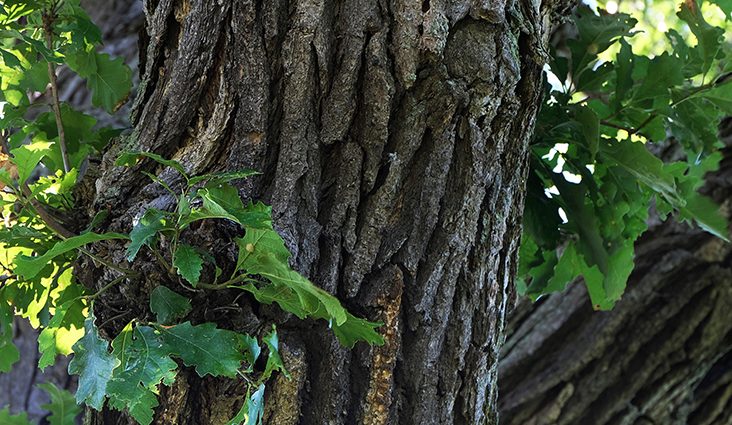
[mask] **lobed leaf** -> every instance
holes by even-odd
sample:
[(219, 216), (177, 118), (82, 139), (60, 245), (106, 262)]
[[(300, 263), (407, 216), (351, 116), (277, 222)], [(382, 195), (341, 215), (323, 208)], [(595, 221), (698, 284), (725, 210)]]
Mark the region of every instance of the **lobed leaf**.
[(43, 383), (36, 386), (40, 389), (44, 390), (50, 396), (50, 402), (40, 406), (48, 411), (52, 414), (46, 418), (50, 425), (75, 425), (77, 416), (81, 413), (81, 409), (76, 403), (73, 394), (65, 390), (59, 388), (52, 383)]
[(178, 325), (170, 327), (157, 327), (164, 342), (172, 354), (181, 359), (186, 366), (195, 367), (197, 374), (202, 377), (207, 375), (232, 377), (236, 376), (239, 369), (245, 358), (241, 351), (242, 347), (242, 341), (237, 333), (227, 330), (217, 329), (215, 323), (204, 323), (193, 327), (189, 321)]
[(119, 239), (128, 239), (128, 236), (117, 233), (112, 233), (98, 234), (90, 232), (81, 235), (69, 238), (57, 243), (42, 255), (36, 257), (32, 257), (22, 254), (17, 255), (14, 260), (14, 272), (23, 278), (27, 280), (34, 278), (52, 260), (56, 257), (76, 249), (80, 248), (89, 243), (106, 240)]
[(97, 328), (94, 323), (95, 317), (90, 308), (89, 316), (85, 322), (85, 335), (72, 347), (75, 354), (68, 367), (69, 374), (78, 375), (78, 388), (76, 394), (77, 403), (84, 403), (97, 410), (102, 410), (108, 386), (113, 370), (121, 363), (108, 351), (109, 343), (99, 336)]
[(191, 310), (191, 303), (189, 299), (175, 292), (164, 286), (160, 285), (153, 290), (150, 296), (150, 309), (156, 316), (157, 322), (161, 324), (170, 324), (186, 316)]
[(187, 244), (180, 244), (176, 249), (173, 260), (173, 265), (177, 270), (178, 274), (188, 281), (194, 287), (198, 284), (203, 265), (203, 260), (194, 247)]

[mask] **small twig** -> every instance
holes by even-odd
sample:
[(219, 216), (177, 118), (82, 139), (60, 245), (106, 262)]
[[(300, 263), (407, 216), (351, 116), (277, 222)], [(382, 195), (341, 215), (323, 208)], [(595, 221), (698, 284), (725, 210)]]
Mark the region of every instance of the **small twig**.
[(85, 296), (84, 299), (91, 300), (98, 298), (101, 294), (105, 292), (112, 287), (129, 278), (133, 276), (126, 274), (114, 279), (106, 285), (98, 290), (98, 291), (91, 295)]
[(631, 128), (616, 124), (606, 120), (601, 120), (600, 123), (602, 125), (613, 128), (621, 130), (623, 130), (629, 133), (633, 132), (633, 129)]
[(172, 268), (158, 251), (158, 250), (152, 247), (150, 249), (153, 253), (159, 263), (166, 271), (166, 272), (171, 273), (172, 269)]
[(119, 319), (125, 316), (132, 314), (132, 312), (130, 311), (125, 311), (123, 312), (118, 314), (108, 319), (104, 322), (99, 325), (98, 328), (103, 328), (108, 324), (115, 320)]
[[(47, 71), (51, 89), (52, 104), (59, 138), (59, 145), (65, 174), (69, 172), (71, 168), (70, 166), (66, 144), (65, 133), (62, 121), (58, 92), (57, 79), (54, 65), (51, 61), (47, 61)], [(53, 53), (53, 24), (56, 18), (54, 7), (43, 13), (43, 27), (45, 35), (46, 43), (48, 49)]]
[(30, 189), (26, 183), (20, 183), (22, 193), (28, 198), (31, 205), (36, 211), (39, 217), (45, 222), (47, 226), (63, 239), (67, 239), (76, 236), (76, 235), (61, 224), (46, 210), (42, 203), (34, 198)]
[(88, 256), (94, 260), (112, 269), (124, 274), (130, 277), (139, 277), (140, 273), (118, 266), (94, 254), (83, 248), (79, 248), (79, 251)]
[(226, 289), (231, 285), (246, 281), (256, 282), (256, 280), (252, 279), (245, 275), (240, 275), (225, 282), (218, 284), (208, 284), (200, 282), (195, 286), (205, 289), (214, 290), (219, 290)]

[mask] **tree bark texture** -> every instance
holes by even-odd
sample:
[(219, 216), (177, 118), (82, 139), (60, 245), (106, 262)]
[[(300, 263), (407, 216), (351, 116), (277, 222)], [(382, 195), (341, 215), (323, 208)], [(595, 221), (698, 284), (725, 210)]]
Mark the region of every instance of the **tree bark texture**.
[[(576, 283), (563, 294), (554, 295), (532, 306), (523, 301), (512, 315), (509, 334), (500, 360), (500, 410), (503, 424), (541, 424), (732, 425), (732, 250), (732, 246), (698, 229), (693, 229), (685, 224), (656, 222), (636, 245), (636, 265), (623, 298), (611, 312), (593, 312), (583, 285)], [(705, 191), (721, 204), (723, 212), (729, 217), (732, 191), (732, 149), (728, 147), (720, 170), (708, 176)], [(732, 145), (732, 119), (726, 118), (727, 147)], [(660, 156), (667, 156), (678, 149), (669, 149)]]
[[(259, 334), (277, 322), (283, 356), (293, 378), (278, 377), (267, 387), (265, 421), (270, 424), (461, 424), (496, 423), (497, 360), (513, 284), (519, 238), (528, 142), (540, 102), (542, 58), (553, 21), (566, 12), (564, 2), (436, 0), (346, 1), (320, 0), (146, 0), (143, 5), (146, 20), (140, 59), (141, 81), (131, 115), (132, 133), (114, 143), (99, 168), (86, 174), (97, 193), (79, 196), (90, 216), (103, 208), (111, 211), (105, 230), (129, 231), (133, 220), (149, 207), (170, 208), (175, 200), (139, 172), (111, 165), (123, 149), (150, 151), (181, 161), (190, 173), (255, 168), (264, 174), (239, 184), (241, 196), (273, 204), (275, 225), (293, 253), (293, 267), (336, 296), (354, 313), (384, 323), (385, 346), (371, 348), (362, 344), (349, 351), (339, 345), (325, 324), (288, 317), (273, 307), (262, 306), (235, 290), (193, 294), (194, 322), (214, 321), (225, 328)], [(244, 400), (245, 384), (234, 380), (201, 378), (185, 370), (173, 386), (162, 391), (156, 424), (220, 424), (232, 417)], [(150, 290), (169, 279), (144, 252), (132, 265), (146, 277), (104, 293), (94, 307), (104, 332), (113, 337), (131, 318), (150, 318), (147, 301)], [(212, 221), (183, 236), (214, 254), (219, 264), (235, 263), (232, 240), (239, 230), (227, 223)], [(110, 280), (109, 272), (81, 259), (75, 274), (89, 288)], [(131, 422), (122, 414), (107, 410), (89, 414), (87, 422), (105, 425)], [(174, 186), (181, 183), (173, 172), (145, 162), (140, 166)], [(104, 253), (123, 263), (124, 246), (108, 244)]]

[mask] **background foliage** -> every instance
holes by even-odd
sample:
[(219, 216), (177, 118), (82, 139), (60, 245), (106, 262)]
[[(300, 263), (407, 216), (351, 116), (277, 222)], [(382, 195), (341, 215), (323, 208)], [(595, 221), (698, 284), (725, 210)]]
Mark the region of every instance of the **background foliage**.
[[(732, 11), (732, 4), (725, 0), (704, 4), (691, 0), (679, 4), (675, 18), (687, 25), (680, 29), (666, 29), (663, 39), (646, 36), (652, 22), (659, 23), (658, 9), (642, 14), (647, 21), (639, 25), (636, 19), (625, 13), (610, 13), (600, 8), (596, 11), (585, 5), (578, 7), (569, 35), (553, 48), (545, 99), (531, 146), (531, 171), (528, 177), (524, 235), (522, 240), (519, 290), (535, 299), (544, 294), (561, 291), (579, 276), (583, 278), (595, 310), (609, 310), (623, 294), (627, 280), (633, 268), (634, 242), (646, 229), (650, 211), (664, 218), (673, 213), (680, 219), (697, 225), (725, 240), (728, 236), (727, 224), (712, 201), (698, 192), (706, 172), (716, 168), (721, 158), (716, 130), (721, 117), (732, 113), (732, 67), (727, 57), (729, 48), (724, 29)], [(664, 163), (652, 154), (652, 143), (668, 141), (682, 145), (686, 156), (671, 163)], [(668, 3), (656, 2), (663, 12), (669, 12)], [(707, 16), (714, 18), (718, 26), (709, 23)], [(616, 12), (618, 4), (608, 2)]]

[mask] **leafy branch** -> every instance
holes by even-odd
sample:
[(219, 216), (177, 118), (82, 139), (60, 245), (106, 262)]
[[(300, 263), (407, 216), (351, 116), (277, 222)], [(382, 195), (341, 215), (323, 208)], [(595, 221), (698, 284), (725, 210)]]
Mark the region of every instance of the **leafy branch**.
[[(527, 184), (527, 195), (519, 272), (519, 291), (535, 299), (549, 293), (562, 291), (572, 282), (581, 277), (588, 290), (593, 307), (599, 310), (611, 309), (621, 297), (633, 267), (633, 244), (646, 229), (651, 203), (662, 219), (672, 213), (724, 240), (729, 240), (728, 223), (712, 200), (698, 193), (705, 173), (716, 169), (721, 157), (715, 127), (723, 116), (732, 114), (732, 94), (722, 30), (706, 22), (697, 0), (680, 3), (678, 15), (698, 40), (693, 48), (673, 29), (665, 33), (673, 49), (656, 56), (637, 55), (629, 42), (634, 36), (635, 19), (624, 13), (593, 12), (588, 6), (579, 6), (574, 19), (576, 33), (550, 64), (551, 71), (562, 83), (561, 87), (548, 88), (531, 147), (531, 169)], [(666, 164), (651, 153), (646, 146), (669, 139), (685, 148), (687, 158)], [(706, 84), (708, 74), (719, 74)], [(616, 53), (608, 55), (612, 46)]]

